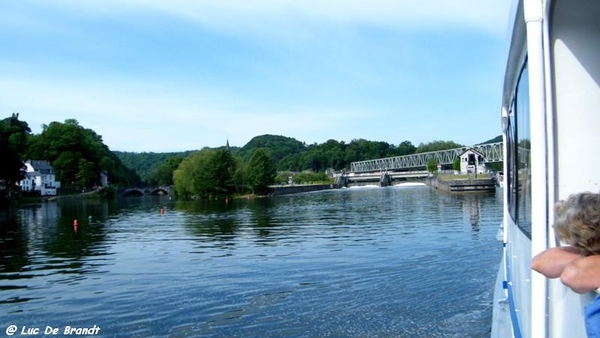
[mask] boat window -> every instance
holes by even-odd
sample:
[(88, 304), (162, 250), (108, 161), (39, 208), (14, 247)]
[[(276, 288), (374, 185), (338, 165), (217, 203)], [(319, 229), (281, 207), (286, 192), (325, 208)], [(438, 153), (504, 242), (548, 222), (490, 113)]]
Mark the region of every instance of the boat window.
[(508, 200), (509, 212), (513, 220), (526, 235), (531, 239), (531, 190), (530, 131), (529, 86), (529, 79), (527, 63), (525, 63), (520, 75), (515, 92), (515, 96), (511, 106), (507, 126), (506, 135), (507, 145), (506, 149), (507, 153), (506, 155), (508, 173), (505, 178), (505, 188), (509, 189), (507, 196)]
[(516, 144), (515, 140), (516, 132), (515, 125), (516, 127), (515, 114), (515, 102), (513, 101), (511, 105), (508, 121), (506, 136), (507, 145), (506, 149), (507, 153), (506, 159), (507, 163), (507, 175), (505, 175), (505, 189), (509, 189), (507, 196), (508, 200), (507, 203), (509, 208), (509, 212), (514, 222), (517, 223), (517, 194), (518, 190), (516, 184), (516, 163), (515, 159), (516, 149)]
[(517, 92), (515, 105), (516, 125), (515, 131), (516, 147), (515, 169), (516, 171), (516, 190), (517, 197), (516, 204), (517, 225), (529, 236), (531, 236), (531, 162), (530, 151), (531, 147), (530, 126), (529, 91), (529, 80), (527, 63), (522, 70), (517, 87)]

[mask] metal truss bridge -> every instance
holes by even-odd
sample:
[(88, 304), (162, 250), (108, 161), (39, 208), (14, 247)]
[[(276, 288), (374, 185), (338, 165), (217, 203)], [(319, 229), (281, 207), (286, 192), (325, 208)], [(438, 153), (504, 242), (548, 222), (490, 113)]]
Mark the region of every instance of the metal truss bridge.
[(486, 163), (499, 162), (503, 162), (503, 142), (493, 143), (477, 145), (470, 147), (464, 147), (445, 150), (408, 155), (361, 161), (351, 163), (351, 172), (357, 173), (364, 172), (406, 170), (424, 168), (430, 159), (434, 158), (436, 162), (442, 165), (450, 165), (454, 163), (455, 159), (467, 150), (472, 149), (482, 154)]

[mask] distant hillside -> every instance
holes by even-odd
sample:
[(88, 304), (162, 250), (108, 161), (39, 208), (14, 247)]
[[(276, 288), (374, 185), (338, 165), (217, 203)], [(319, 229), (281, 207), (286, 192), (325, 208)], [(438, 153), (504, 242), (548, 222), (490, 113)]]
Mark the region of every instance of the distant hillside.
[(266, 134), (268, 135), (257, 136), (253, 138), (237, 152), (233, 151), (231, 152), (239, 156), (247, 163), (255, 150), (261, 148), (265, 149), (267, 152), (273, 159), (277, 163), (287, 156), (301, 153), (306, 147), (305, 143), (299, 141), (293, 138), (283, 136)]
[(141, 153), (116, 151), (112, 151), (121, 161), (124, 165), (134, 170), (140, 176), (142, 180), (147, 181), (150, 173), (165, 162), (168, 158), (178, 157), (185, 158), (195, 151), (191, 151), (162, 153), (145, 152)]
[(487, 141), (480, 143), (478, 144), (484, 144), (495, 143), (502, 142), (503, 141), (502, 136), (503, 135), (500, 135), (496, 137)]
[[(409, 141), (405, 141), (397, 145), (379, 141), (370, 141), (362, 139), (353, 140), (348, 143), (331, 140), (321, 144), (313, 144), (309, 145), (294, 138), (268, 134), (255, 137), (242, 147), (230, 147), (231, 153), (247, 163), (252, 155), (257, 149), (262, 148), (271, 156), (279, 170), (284, 171), (288, 170), (293, 171), (311, 170), (321, 172), (329, 168), (337, 170), (348, 169), (351, 162), (385, 157), (398, 156), (428, 151), (447, 149), (461, 146), (451, 141), (433, 141), (416, 147)], [(196, 150), (180, 152), (160, 153), (147, 152), (141, 153), (114, 151), (115, 155), (119, 158), (124, 165), (132, 169), (145, 181), (149, 181), (152, 173), (167, 160), (171, 158), (186, 158)], [(501, 135), (479, 144), (493, 143), (502, 141)], [(212, 148), (219, 149), (224, 147)]]

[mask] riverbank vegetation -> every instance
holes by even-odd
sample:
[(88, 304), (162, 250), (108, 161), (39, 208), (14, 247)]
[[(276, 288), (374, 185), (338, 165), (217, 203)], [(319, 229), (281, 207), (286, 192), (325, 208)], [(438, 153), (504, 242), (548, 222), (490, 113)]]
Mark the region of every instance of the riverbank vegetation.
[[(351, 162), (456, 148), (464, 146), (451, 141), (434, 141), (416, 146), (407, 140), (396, 145), (385, 142), (356, 139), (348, 143), (331, 139), (321, 144), (308, 144), (289, 137), (274, 135), (261, 135), (255, 137), (242, 147), (230, 147), (228, 143), (221, 147), (170, 153), (139, 153), (112, 151), (103, 142), (102, 137), (92, 130), (81, 126), (77, 120), (70, 119), (43, 125), (41, 134), (32, 134), (27, 122), (20, 120), (18, 114), (13, 115), (0, 121), (0, 148), (3, 163), (0, 167), (0, 195), (6, 199), (11, 193), (18, 193), (18, 183), (25, 175), (24, 160), (48, 160), (55, 171), (56, 181), (61, 181), (61, 193), (81, 192), (101, 185), (101, 174), (107, 175), (111, 187), (158, 186), (174, 186), (175, 191), (181, 196), (205, 198), (224, 198), (231, 195), (252, 193), (260, 195), (268, 193), (269, 185), (293, 183), (298, 184), (331, 182), (326, 174), (328, 170), (349, 170)], [(497, 138), (482, 143), (497, 142)], [(114, 196), (114, 190), (105, 194)]]
[[(248, 163), (252, 155), (259, 149), (263, 149), (272, 159), (278, 172), (298, 173), (323, 173), (329, 169), (337, 171), (350, 169), (351, 162), (388, 157), (408, 155), (419, 153), (462, 147), (463, 145), (450, 141), (434, 141), (416, 146), (409, 141), (404, 141), (397, 145), (390, 144), (386, 142), (357, 139), (347, 143), (343, 141), (329, 140), (320, 144), (308, 144), (289, 137), (274, 135), (261, 135), (255, 137), (242, 147), (230, 147), (226, 145), (215, 149), (228, 149), (233, 155), (240, 158), (243, 163)], [(125, 165), (133, 169), (150, 185), (167, 185), (167, 179), (171, 178), (169, 171), (173, 171), (176, 166), (165, 162), (169, 160), (182, 160), (194, 152), (190, 151), (175, 153), (137, 153), (116, 151), (115, 153)], [(495, 138), (484, 143), (497, 142)]]
[(131, 186), (140, 185), (142, 181), (135, 171), (125, 166), (121, 161), (103, 142), (101, 136), (96, 134), (93, 130), (82, 127), (76, 120), (72, 119), (67, 120), (63, 123), (55, 122), (42, 126), (41, 134), (32, 134), (27, 122), (20, 120), (18, 113), (0, 121), (0, 150), (2, 165), (0, 169), (0, 202), (5, 204), (14, 197), (20, 195), (19, 183), (25, 176), (25, 161), (30, 159), (35, 160), (46, 160), (51, 164), (57, 181), (61, 182), (61, 193), (79, 193), (100, 186), (101, 174), (104, 173), (109, 179), (111, 184), (119, 186)]

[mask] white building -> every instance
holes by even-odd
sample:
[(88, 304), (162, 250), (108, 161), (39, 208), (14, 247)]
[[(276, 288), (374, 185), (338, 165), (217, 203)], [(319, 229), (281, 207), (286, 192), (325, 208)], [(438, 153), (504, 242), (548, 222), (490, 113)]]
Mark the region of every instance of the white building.
[(58, 187), (60, 189), (60, 182), (55, 181), (55, 175), (54, 170), (48, 161), (40, 160), (29, 160), (25, 162), (26, 168), (26, 176), (20, 183), (21, 191), (26, 192), (30, 192), (39, 191), (41, 196), (56, 195)]
[(102, 171), (100, 174), (100, 181), (101, 187), (107, 187), (109, 182), (108, 181), (108, 172), (106, 171)]
[(486, 170), (483, 154), (471, 148), (463, 152), (460, 156), (460, 173), (474, 173), (483, 174)]

